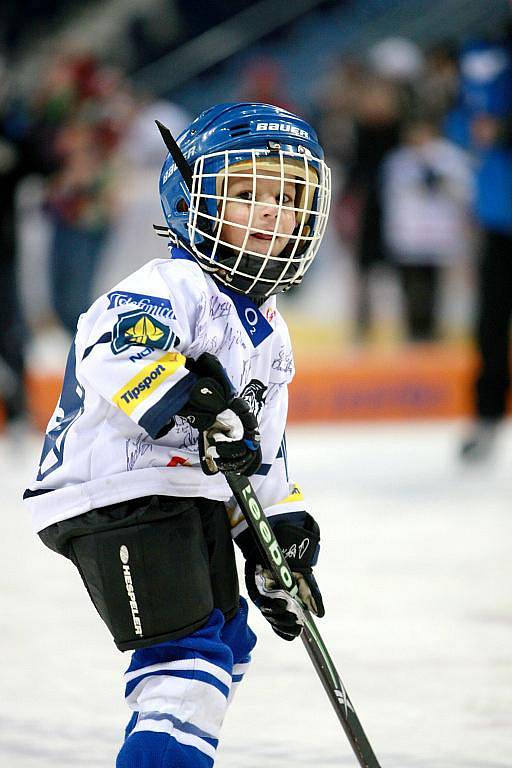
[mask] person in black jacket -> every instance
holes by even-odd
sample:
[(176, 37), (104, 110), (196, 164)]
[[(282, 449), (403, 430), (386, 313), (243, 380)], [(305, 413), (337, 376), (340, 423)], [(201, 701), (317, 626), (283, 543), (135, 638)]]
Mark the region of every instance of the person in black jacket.
[(28, 334), (21, 309), (17, 279), (17, 259), (16, 214), (15, 207), (17, 187), (21, 179), (28, 174), (41, 170), (30, 134), (30, 123), (23, 105), (9, 99), (6, 66), (0, 62), (0, 325), (2, 329), (0, 336), (0, 397), (3, 402), (7, 424), (22, 420), (26, 410), (24, 380), (25, 365), (24, 361), (26, 343)]
[[(475, 420), (470, 433), (461, 444), (460, 451), (461, 458), (466, 461), (479, 461), (490, 456), (507, 410), (507, 402), (510, 391), (510, 324), (512, 316), (512, 38), (510, 34), (501, 42), (479, 42), (471, 44), (463, 53), (461, 63), (463, 95), (469, 114), (471, 140), (477, 161), (475, 215), (482, 228), (482, 251), (479, 271), (476, 339), (481, 361), (474, 387)], [(479, 61), (486, 62), (488, 78), (474, 76)]]

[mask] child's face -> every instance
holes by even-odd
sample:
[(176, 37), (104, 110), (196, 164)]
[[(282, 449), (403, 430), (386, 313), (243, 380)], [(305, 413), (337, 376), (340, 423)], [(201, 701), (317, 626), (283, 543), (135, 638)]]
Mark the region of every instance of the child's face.
[[(264, 256), (280, 256), (296, 226), (296, 214), (294, 210), (296, 193), (296, 183), (284, 182), (281, 201), (281, 173), (265, 170), (263, 175), (271, 178), (256, 178), (255, 202), (259, 204), (254, 206), (251, 222), (251, 203), (253, 196), (253, 179), (232, 174), (228, 178), (227, 197), (237, 199), (226, 203), (220, 237), (226, 243), (233, 246), (238, 252), (242, 247), (250, 223), (250, 233), (245, 244), (244, 251), (251, 251)], [(275, 231), (279, 233), (271, 247), (272, 238)], [(279, 216), (279, 204), (282, 210)]]

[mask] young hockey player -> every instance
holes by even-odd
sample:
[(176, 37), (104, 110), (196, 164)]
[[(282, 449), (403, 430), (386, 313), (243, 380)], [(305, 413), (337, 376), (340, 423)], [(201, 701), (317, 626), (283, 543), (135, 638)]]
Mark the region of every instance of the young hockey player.
[[(42, 542), (73, 561), (95, 606), (120, 650), (134, 650), (125, 679), (127, 704), (133, 711), (116, 768), (204, 768), (212, 766), (226, 706), (247, 667), (256, 638), (247, 624), (247, 604), (239, 595), (232, 536), (244, 552), (247, 592), (280, 637), (291, 640), (301, 632), (300, 620), (286, 594), (275, 588), (222, 473), (229, 470), (248, 475), (296, 575), (303, 600), (319, 617), (324, 614), (322, 599), (312, 572), (319, 550), (319, 527), (307, 512), (300, 490), (288, 480), (284, 434), (287, 411), (287, 386), (295, 371), (287, 327), (276, 308), (276, 295), (299, 283), (318, 250), (326, 225), (330, 196), (329, 173), (313, 129), (299, 117), (268, 104), (219, 104), (200, 115), (177, 139), (183, 157), (167, 157), (160, 177), (160, 192), (170, 240), (170, 257), (152, 261), (99, 298), (80, 319), (68, 359), (60, 401), (48, 427), (36, 480), (24, 495)], [(160, 127), (169, 149), (173, 142)]]

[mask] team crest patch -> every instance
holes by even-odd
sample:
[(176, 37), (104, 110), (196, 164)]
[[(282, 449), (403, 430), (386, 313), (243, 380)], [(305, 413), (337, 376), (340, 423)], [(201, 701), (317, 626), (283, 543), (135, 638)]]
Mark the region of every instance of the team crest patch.
[(120, 316), (113, 330), (111, 348), (114, 354), (118, 354), (135, 345), (156, 349), (169, 350), (179, 343), (179, 339), (171, 328), (145, 312), (133, 311)]

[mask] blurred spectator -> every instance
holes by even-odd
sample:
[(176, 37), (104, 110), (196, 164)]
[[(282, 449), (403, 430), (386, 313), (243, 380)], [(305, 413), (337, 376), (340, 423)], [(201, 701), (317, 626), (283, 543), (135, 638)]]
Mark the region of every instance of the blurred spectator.
[(372, 69), (380, 76), (398, 83), (411, 84), (418, 80), (423, 70), (424, 61), (422, 53), (418, 45), (408, 39), (400, 37), (389, 37), (378, 42), (371, 48), (368, 54), (368, 60)]
[(53, 230), (50, 257), (51, 284), (53, 307), (62, 325), (73, 335), (78, 317), (91, 302), (94, 277), (100, 261), (115, 208), (114, 175), (116, 150), (131, 109), (131, 102), (118, 71), (101, 65), (90, 55), (61, 55), (51, 64), (35, 103), (39, 133), (43, 138), (48, 161), (55, 169), (48, 183), (47, 208)]
[[(151, 28), (147, 17), (141, 13), (137, 13), (128, 20), (126, 32), (127, 46), (126, 58), (127, 58), (126, 64), (130, 72), (135, 72), (158, 58), (168, 52), (167, 46), (164, 46), (160, 40), (156, 39), (154, 32)], [(168, 33), (168, 43), (171, 48), (180, 41), (180, 36), (181, 30), (169, 29), (169, 24), (164, 24)]]
[(483, 241), (479, 277), (479, 306), (476, 338), (481, 358), (481, 366), (475, 385), (475, 423), (471, 433), (461, 446), (461, 456), (466, 460), (480, 460), (489, 456), (495, 442), (499, 426), (506, 414), (508, 396), (510, 388), (510, 324), (512, 311), (512, 37), (510, 33), (502, 42), (479, 41), (467, 45), (461, 54), (462, 103), (459, 115), (466, 113), (469, 125), (468, 137), (477, 159), (475, 214), (483, 230)]
[(415, 85), (415, 93), (416, 101), (422, 114), (427, 116), (433, 120), (440, 122), (452, 107), (458, 94), (459, 80), (458, 50), (456, 43), (449, 40), (445, 40), (433, 45), (425, 52), (423, 69), (421, 75)]
[(103, 261), (98, 270), (95, 293), (100, 293), (150, 260), (167, 257), (167, 243), (165, 239), (158, 237), (152, 228), (151, 223), (165, 225), (158, 190), (155, 183), (166, 155), (166, 149), (154, 121), (157, 119), (169, 128), (175, 139), (193, 119), (180, 106), (163, 100), (152, 99), (148, 94), (140, 98), (131, 120), (127, 125), (126, 132), (119, 146), (119, 161), (123, 169), (123, 183), (119, 188), (116, 203), (116, 213), (105, 249)]
[(43, 165), (37, 151), (26, 107), (20, 102), (15, 100), (10, 92), (6, 62), (0, 59), (0, 323), (4, 330), (0, 337), (0, 393), (5, 406), (7, 422), (15, 424), (25, 417), (25, 394), (24, 383), (25, 355), (28, 333), (20, 305), (17, 276), (18, 258), (18, 243), (16, 227), (15, 201), (18, 184), (25, 176), (43, 170)]
[(385, 246), (393, 262), (397, 264), (404, 297), (408, 336), (415, 341), (431, 340), (436, 334), (436, 302), (442, 269), (466, 258), (471, 253), (472, 241), (468, 215), (472, 192), (472, 173), (468, 155), (447, 140), (440, 137), (436, 124), (432, 120), (416, 119), (405, 126), (402, 146), (390, 153), (384, 161), (382, 175), (382, 200)]
[(360, 59), (354, 56), (342, 56), (334, 65), (316, 88), (315, 98), (316, 108), (315, 122), (326, 154), (331, 164), (335, 164), (336, 173), (344, 173), (345, 166), (351, 161), (354, 136), (353, 131), (353, 125), (358, 99), (367, 77), (367, 73)]
[(48, 193), (47, 207), (53, 222), (53, 239), (51, 247), (50, 264), (52, 282), (53, 306), (60, 321), (70, 333), (74, 333), (79, 315), (90, 305), (93, 280), (105, 242), (113, 212), (112, 179), (107, 159), (100, 145), (97, 133), (88, 126), (75, 123), (67, 126), (59, 135), (59, 142), (63, 160), (63, 168), (52, 178)]
[[(352, 148), (344, 188), (336, 207), (337, 230), (345, 241), (353, 240), (355, 248), (355, 261), (358, 274), (358, 291), (356, 317), (357, 334), (363, 337), (371, 329), (372, 321), (370, 286), (373, 269), (386, 262), (387, 256), (382, 229), (382, 214), (380, 188), (381, 164), (388, 153), (398, 146), (403, 122), (414, 106), (414, 86), (423, 69), (423, 54), (416, 44), (404, 38), (392, 37), (380, 41), (368, 51), (365, 69), (356, 62), (349, 62), (346, 81), (350, 82), (353, 74), (353, 82), (349, 86), (349, 97), (345, 104), (352, 109)], [(346, 122), (342, 133), (347, 137)]]
[(345, 223), (357, 217), (359, 224), (356, 243), (355, 260), (359, 275), (358, 303), (356, 320), (359, 334), (364, 334), (369, 330), (371, 319), (369, 289), (370, 273), (373, 267), (384, 262), (386, 255), (382, 234), (382, 216), (379, 186), (381, 164), (387, 153), (398, 146), (403, 114), (402, 91), (397, 84), (370, 73), (361, 85), (355, 106), (353, 129), (353, 154), (348, 168), (345, 186), (338, 205), (337, 218)]
[[(473, 250), (473, 234), (468, 222), (467, 210), (471, 175), (467, 158), (450, 143), (441, 139), (436, 128), (455, 101), (459, 78), (458, 61), (452, 42), (442, 41), (423, 52), (416, 43), (402, 37), (390, 37), (380, 41), (369, 50), (364, 64), (356, 57), (344, 57), (332, 70), (317, 93), (318, 123), (330, 162), (334, 161), (337, 175), (341, 180), (341, 193), (335, 202), (333, 218), (342, 241), (354, 251), (357, 279), (356, 325), (359, 337), (374, 329), (374, 310), (381, 313), (385, 291), (393, 289), (389, 267), (396, 268), (405, 299), (407, 325), (411, 338), (431, 338), (436, 325), (436, 295), (441, 271)], [(422, 244), (392, 242), (394, 237), (404, 238), (408, 217), (414, 208), (415, 222), (438, 213), (427, 209), (429, 205), (439, 210), (439, 226), (422, 225), (431, 239)], [(410, 125), (406, 147), (399, 144), (404, 124)], [(382, 174), (383, 164), (394, 150), (400, 151)], [(407, 179), (394, 171), (407, 166)], [(412, 197), (404, 190), (417, 183)], [(443, 175), (441, 166), (445, 160), (449, 166)], [(395, 197), (388, 200), (390, 183)], [(388, 274), (376, 269), (385, 264)]]

